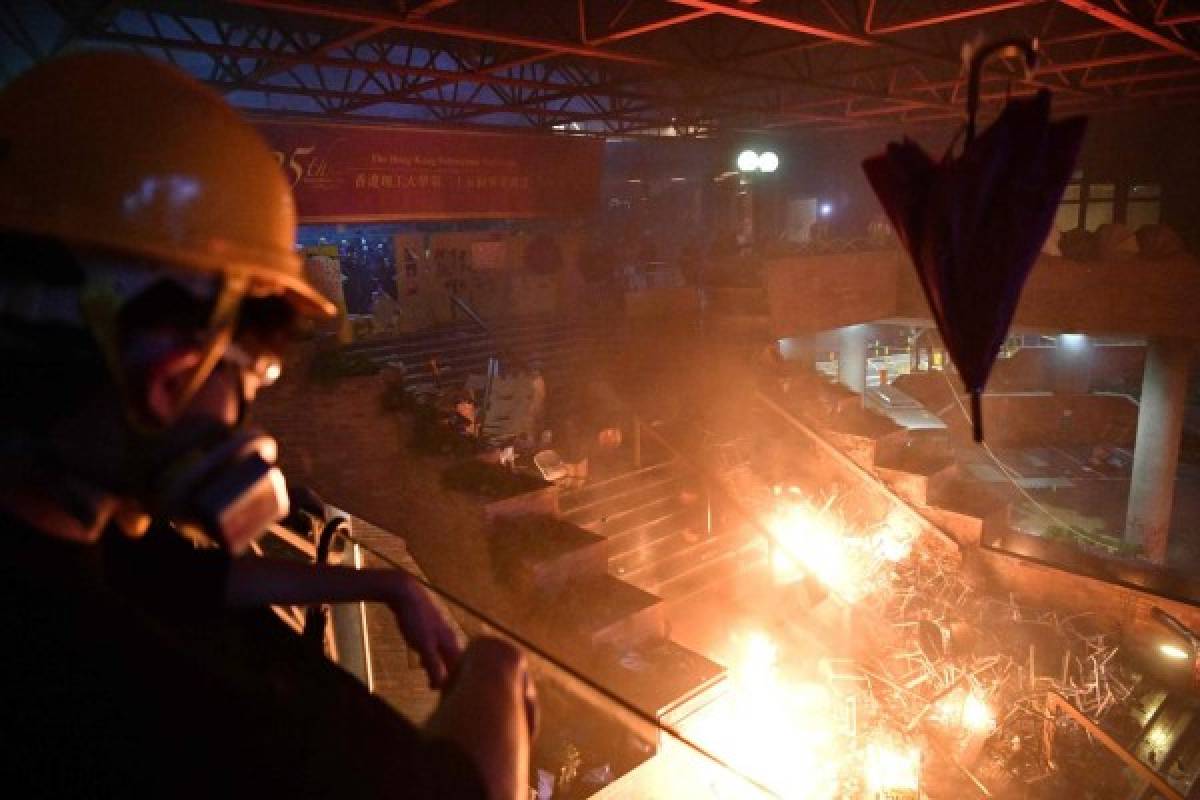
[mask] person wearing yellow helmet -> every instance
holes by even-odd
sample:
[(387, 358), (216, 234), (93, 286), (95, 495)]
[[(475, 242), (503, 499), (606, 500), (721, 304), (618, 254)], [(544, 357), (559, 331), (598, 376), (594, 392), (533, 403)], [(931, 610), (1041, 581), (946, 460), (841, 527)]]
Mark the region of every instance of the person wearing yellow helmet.
[[(290, 191), (266, 143), (214, 93), (165, 64), (126, 54), (90, 52), (38, 65), (0, 91), (0, 364), (0, 625), (11, 638), (0, 688), (1, 783), (18, 796), (312, 795), (438, 797), (517, 797), (525, 786), (528, 739), (528, 675), (520, 652), (498, 640), (476, 641), (454, 668), (437, 711), (424, 731), (407, 724), (331, 664), (312, 665), (330, 672), (311, 696), (285, 697), (267, 676), (193, 644), (115, 588), (96, 543), (117, 529), (136, 536), (156, 518), (238, 557), (265, 527), (289, 511), (273, 438), (246, 423), (256, 392), (279, 377), (282, 351), (298, 318), (332, 316), (335, 308), (306, 282), (294, 245), (296, 218)], [(239, 569), (236, 557), (225, 564), (257, 601), (270, 602), (270, 581), (284, 576), (293, 602), (331, 591), (343, 600), (365, 591), (352, 574), (306, 583), (306, 572)], [(429, 609), (427, 597), (407, 596), (418, 617)], [(173, 591), (190, 589), (182, 576)]]

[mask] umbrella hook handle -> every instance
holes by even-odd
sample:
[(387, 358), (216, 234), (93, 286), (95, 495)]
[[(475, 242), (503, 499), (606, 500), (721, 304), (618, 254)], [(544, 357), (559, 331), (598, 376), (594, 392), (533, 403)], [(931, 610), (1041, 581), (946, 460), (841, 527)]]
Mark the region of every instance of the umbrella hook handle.
[(985, 62), (994, 55), (1023, 55), (1027, 70), (1032, 70), (1037, 62), (1037, 40), (1014, 37), (996, 41), (982, 46), (970, 56), (969, 66), (967, 109), (968, 113), (965, 142), (968, 146), (975, 139), (976, 125), (976, 117), (978, 112), (980, 83)]

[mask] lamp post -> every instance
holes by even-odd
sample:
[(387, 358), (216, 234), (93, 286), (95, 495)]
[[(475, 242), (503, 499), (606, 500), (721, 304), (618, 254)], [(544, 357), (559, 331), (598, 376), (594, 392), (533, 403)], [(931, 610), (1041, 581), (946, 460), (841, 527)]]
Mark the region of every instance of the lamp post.
[(757, 240), (762, 221), (755, 218), (761, 215), (761, 209), (756, 207), (762, 198), (756, 198), (754, 190), (756, 175), (767, 175), (775, 173), (780, 165), (780, 158), (774, 151), (766, 150), (761, 152), (747, 148), (737, 154), (735, 165), (739, 174), (738, 198), (746, 199), (737, 203), (738, 213), (738, 226), (752, 243)]

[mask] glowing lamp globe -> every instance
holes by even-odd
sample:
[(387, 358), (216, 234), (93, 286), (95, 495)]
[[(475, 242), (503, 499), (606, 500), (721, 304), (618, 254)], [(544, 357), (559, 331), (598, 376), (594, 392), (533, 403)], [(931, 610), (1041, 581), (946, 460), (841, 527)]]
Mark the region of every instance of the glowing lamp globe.
[(736, 164), (739, 171), (744, 172), (751, 172), (756, 171), (759, 167), (759, 156), (755, 151), (749, 150), (744, 150), (737, 157)]
[(759, 155), (758, 160), (758, 170), (764, 173), (772, 173), (778, 169), (780, 162), (779, 157), (774, 152), (766, 151)]

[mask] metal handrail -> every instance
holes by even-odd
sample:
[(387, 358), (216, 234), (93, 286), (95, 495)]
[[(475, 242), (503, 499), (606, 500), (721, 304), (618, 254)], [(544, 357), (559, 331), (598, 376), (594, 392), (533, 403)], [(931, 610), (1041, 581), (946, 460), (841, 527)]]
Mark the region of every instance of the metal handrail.
[[(736, 513), (751, 525), (763, 539), (767, 548), (767, 561), (771, 563), (775, 548), (779, 547), (785, 552), (790, 552), (791, 548), (782, 542), (764, 525), (760, 519), (729, 491), (720, 478), (685, 454), (652, 426), (642, 423), (640, 415), (634, 414), (635, 441), (640, 452), (640, 434), (643, 429), (647, 432), (676, 459), (691, 468), (705, 482), (706, 502), (706, 521), (708, 532), (712, 533), (712, 495), (714, 488)], [(845, 603), (844, 599), (831, 590), (830, 595)]]
[[(323, 605), (311, 605), (305, 610), (303, 638), (309, 645), (323, 652), (328, 648), (331, 654), (331, 659), (337, 661), (336, 639), (329, 630), (329, 609)], [(317, 567), (330, 565), (330, 552), (334, 537), (348, 527), (348, 520), (341, 516), (333, 516), (324, 525), (317, 537), (313, 562)]]
[(1156, 791), (1167, 800), (1185, 800), (1183, 795), (1166, 781), (1159, 773), (1128, 750), (1061, 695), (1055, 692), (1048, 692), (1046, 700), (1046, 716), (1043, 722), (1043, 751), (1048, 761), (1052, 761), (1055, 719), (1053, 711), (1062, 711), (1083, 728), (1093, 738), (1102, 744), (1119, 759), (1152, 785)]
[[(345, 560), (345, 552), (332, 552), (331, 547), (334, 535), (348, 523), (345, 517), (339, 515), (331, 518), (315, 538), (316, 542), (277, 523), (268, 526), (266, 533), (285, 543), (303, 555), (311, 562), (318, 565), (341, 565)], [(327, 652), (334, 662), (338, 661), (336, 638), (328, 623), (327, 609), (319, 606), (286, 606), (272, 605), (272, 611), (284, 622), (305, 640)], [(257, 546), (253, 549), (256, 555), (263, 556), (262, 548)]]
[(908, 501), (847, 455), (806, 424), (801, 421), (765, 394), (756, 390), (756, 397), (764, 407), (770, 410), (819, 447), (841, 465), (862, 478), (865, 485), (885, 499), (891, 502), (922, 529), (935, 532), (948, 543), (961, 549), (963, 545), (957, 538), (944, 528), (925, 517)]
[(494, 338), (491, 329), (478, 313), (474, 310), (472, 306), (459, 295), (451, 293), (450, 296), (451, 301), (461, 310), (487, 335)]

